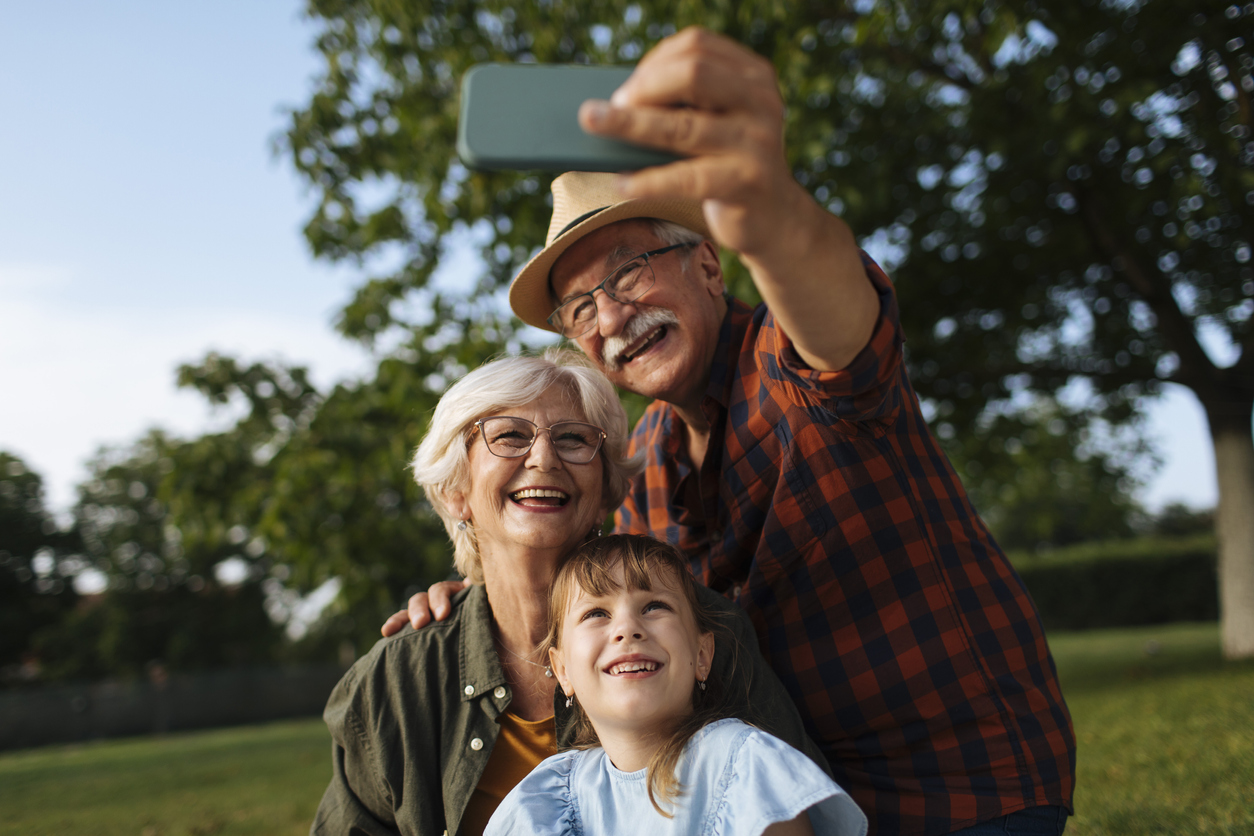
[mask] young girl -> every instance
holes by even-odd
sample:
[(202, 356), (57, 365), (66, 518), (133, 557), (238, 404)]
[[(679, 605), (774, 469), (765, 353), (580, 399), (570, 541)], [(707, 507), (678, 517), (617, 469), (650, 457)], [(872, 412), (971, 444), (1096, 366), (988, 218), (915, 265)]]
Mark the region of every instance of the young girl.
[(721, 707), (719, 683), (709, 680), (717, 624), (698, 603), (693, 580), (684, 558), (673, 546), (643, 536), (617, 535), (594, 540), (579, 549), (559, 570), (551, 591), (547, 648), (552, 670), (578, 719), (577, 748), (546, 759), (508, 794), (486, 828), (485, 836), (583, 834), (599, 836), (614, 834), (725, 834), (729, 836), (798, 836), (805, 834), (864, 836), (868, 821), (852, 800), (805, 755), (765, 732), (727, 715)]

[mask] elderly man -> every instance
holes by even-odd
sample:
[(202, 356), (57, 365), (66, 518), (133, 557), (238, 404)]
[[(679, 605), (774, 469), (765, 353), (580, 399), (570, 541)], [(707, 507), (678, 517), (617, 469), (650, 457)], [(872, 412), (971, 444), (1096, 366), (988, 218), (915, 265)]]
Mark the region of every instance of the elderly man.
[[(782, 133), (783, 106), (770, 63), (727, 39), (694, 28), (659, 43), (609, 102), (586, 102), (579, 116), (585, 130), (677, 152), (682, 161), (624, 176), (569, 173), (553, 182), (554, 211), (546, 245), (511, 285), (511, 305), (522, 320), (572, 339), (619, 386), (655, 399), (634, 432), (633, 447), (646, 456), (646, 468), (617, 514), (617, 529), (654, 535), (683, 547), (699, 580), (734, 599), (751, 616), (767, 659), (790, 693), (837, 779), (864, 809), (876, 834), (1061, 833), (1074, 784), (1074, 736), (1034, 603), (971, 505), (955, 472), (932, 437), (906, 375), (895, 295), (884, 273), (860, 252), (848, 225), (816, 204), (792, 177), (785, 162)], [(748, 269), (765, 303), (754, 310), (725, 294), (718, 247), (734, 250)], [(446, 607), (439, 593), (431, 599), (438, 618)]]

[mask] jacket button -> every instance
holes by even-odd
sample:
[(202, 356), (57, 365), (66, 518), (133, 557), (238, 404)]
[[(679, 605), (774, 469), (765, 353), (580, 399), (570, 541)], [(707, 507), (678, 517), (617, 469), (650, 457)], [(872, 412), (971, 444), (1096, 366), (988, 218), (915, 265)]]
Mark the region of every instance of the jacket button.
[(475, 689), (473, 685), (466, 685), (464, 689), (464, 693), (468, 696), (472, 696), (475, 692)]
[(470, 746), (473, 750), (478, 751), (483, 748), (483, 741), (479, 738), (475, 738), (470, 741)]
[(496, 699), (501, 699), (505, 697), (506, 693), (506, 689), (502, 686), (498, 686), (494, 691), (493, 694)]

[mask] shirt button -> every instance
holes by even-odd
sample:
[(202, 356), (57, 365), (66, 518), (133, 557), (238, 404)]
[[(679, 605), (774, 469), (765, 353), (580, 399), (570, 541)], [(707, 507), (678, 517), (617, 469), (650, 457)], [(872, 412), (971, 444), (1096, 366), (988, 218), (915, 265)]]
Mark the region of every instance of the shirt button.
[(464, 689), (464, 693), (468, 696), (472, 696), (475, 692), (475, 689), (473, 685), (466, 685)]
[(475, 738), (470, 741), (470, 747), (475, 751), (480, 751), (483, 747), (483, 741), (479, 738)]
[(499, 686), (494, 690), (493, 694), (495, 698), (500, 699), (504, 698), (506, 694), (506, 690), (503, 686)]

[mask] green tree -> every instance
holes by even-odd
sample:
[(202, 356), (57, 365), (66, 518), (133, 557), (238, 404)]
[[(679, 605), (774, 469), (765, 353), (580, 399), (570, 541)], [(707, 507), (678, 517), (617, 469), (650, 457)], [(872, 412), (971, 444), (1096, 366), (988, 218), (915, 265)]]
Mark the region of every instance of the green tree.
[(1130, 434), (1094, 439), (1094, 432), (1102, 427), (1083, 416), (1040, 404), (1015, 415), (986, 414), (974, 432), (958, 435), (947, 442), (951, 459), (964, 473), (964, 486), (998, 541), (1006, 549), (1036, 552), (1073, 544), (1134, 536), (1145, 523), (1146, 514), (1130, 494), (1145, 457), (1152, 457), (1142, 440)]
[(130, 446), (102, 450), (90, 464), (91, 476), (81, 487), (74, 514), (84, 562), (107, 581), (103, 592), (35, 646), (51, 677), (136, 676), (154, 665), (176, 670), (260, 663), (274, 660), (281, 651), (282, 591), (288, 568), (275, 559), (257, 528), (274, 474), (273, 455), (309, 422), (321, 399), (302, 369), (243, 364), (211, 353), (198, 365), (179, 369), (179, 384), (199, 390), (212, 404), (233, 404), (242, 415), (229, 429), (184, 442), (155, 430)]
[[(679, 25), (702, 24), (748, 44), (774, 61), (788, 104), (788, 150), (799, 181), (853, 226), (896, 276), (913, 379), (943, 438), (980, 440), (1015, 423), (1024, 444), (1034, 409), (1051, 409), (1058, 398), (1114, 425), (1136, 423), (1142, 401), (1171, 380), (1193, 389), (1208, 412), (1221, 481), (1218, 517), (1225, 653), (1254, 656), (1254, 441), (1254, 352), (1245, 351), (1254, 305), (1250, 231), (1254, 184), (1248, 6), (1159, 0), (940, 0), (928, 3), (851, 0), (843, 4), (600, 2), (443, 2), (415, 5), (368, 0), (309, 0), (326, 69), (308, 105), (292, 115), (284, 143), (319, 199), (305, 236), (321, 258), (363, 260), (372, 274), (338, 320), (343, 333), (371, 343), (386, 335), (418, 354), (442, 351), (469, 333), (515, 349), (523, 338), (505, 313), (500, 290), (545, 235), (547, 175), (468, 173), (452, 157), (459, 76), (479, 61), (630, 62)], [(429, 282), (447, 239), (457, 232), (478, 242), (484, 271), (453, 290)], [(986, 444), (963, 461), (986, 470), (1002, 454)], [(742, 272), (729, 262), (736, 292), (752, 297)]]
[(72, 575), (80, 568), (72, 558), (73, 538), (61, 530), (44, 506), (42, 479), (17, 456), (0, 451), (0, 681), (18, 680), (36, 675), (38, 671), (22, 668), (23, 661), (33, 661), (30, 652), (34, 637), (63, 619), (78, 601), (71, 581)]
[[(447, 576), (451, 567), (451, 547), (442, 526), (405, 468), (446, 383), (481, 362), (495, 346), (466, 340), (447, 352), (417, 356), (403, 350), (381, 361), (372, 379), (338, 386), (324, 397), (313, 388), (302, 369), (284, 369), (211, 355), (201, 364), (180, 369), (180, 382), (205, 394), (213, 403), (243, 403), (247, 413), (231, 430), (185, 444), (165, 485), (173, 520), (183, 533), (184, 549), (197, 545), (220, 557), (219, 544), (234, 531), (252, 544), (272, 591), (308, 592), (335, 578), (341, 593), (313, 637), (321, 648), (347, 640), (360, 652), (378, 639), (378, 625), (413, 592)], [(286, 617), (283, 595), (271, 594), (271, 612), (280, 619)]]
[(1153, 534), (1169, 537), (1180, 537), (1200, 534), (1214, 530), (1214, 512), (1207, 510), (1196, 510), (1181, 503), (1172, 503), (1162, 508), (1150, 522), (1150, 528)]
[[(272, 659), (281, 634), (263, 606), (261, 551), (234, 530), (211, 545), (183, 534), (194, 526), (181, 525), (162, 496), (165, 481), (190, 466), (180, 459), (190, 446), (154, 431), (129, 447), (102, 450), (90, 464), (91, 478), (79, 487), (79, 499), (74, 509), (75, 529), (81, 538), (81, 562), (102, 575), (108, 583), (102, 592), (36, 638), (32, 645), (49, 679), (141, 676), (155, 664), (174, 671), (266, 662)], [(216, 567), (231, 557), (248, 569), (232, 582), (221, 582)]]

